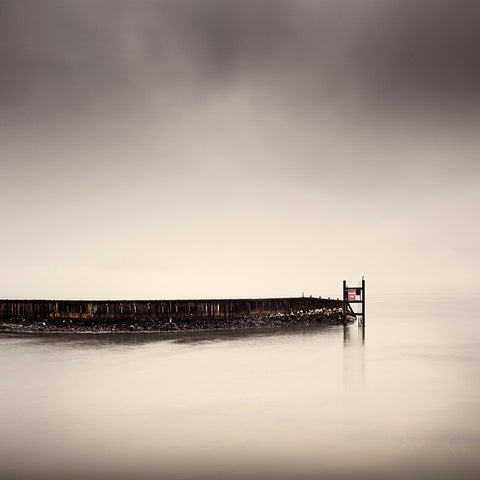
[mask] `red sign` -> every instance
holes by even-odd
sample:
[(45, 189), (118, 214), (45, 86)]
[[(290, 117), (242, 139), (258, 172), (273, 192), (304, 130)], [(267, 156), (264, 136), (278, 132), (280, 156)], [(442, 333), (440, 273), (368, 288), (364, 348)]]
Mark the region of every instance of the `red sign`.
[(355, 301), (356, 299), (356, 289), (349, 289), (348, 292), (348, 301)]

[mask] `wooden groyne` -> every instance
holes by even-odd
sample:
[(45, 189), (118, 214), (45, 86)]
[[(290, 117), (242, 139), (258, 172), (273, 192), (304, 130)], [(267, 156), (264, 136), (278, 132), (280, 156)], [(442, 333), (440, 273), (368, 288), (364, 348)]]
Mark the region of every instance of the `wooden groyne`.
[(161, 331), (241, 328), (292, 325), (307, 325), (327, 323), (342, 323), (346, 321), (342, 300), (313, 297), (293, 297), (289, 298), (180, 300), (83, 301), (69, 300), (0, 300), (0, 330), (7, 331)]

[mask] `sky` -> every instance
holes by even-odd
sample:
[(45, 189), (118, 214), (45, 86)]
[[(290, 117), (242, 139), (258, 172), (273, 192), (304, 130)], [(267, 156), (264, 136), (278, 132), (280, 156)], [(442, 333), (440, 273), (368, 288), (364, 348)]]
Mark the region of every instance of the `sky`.
[(461, 0), (348, 0), (157, 0), (0, 0), (0, 298), (117, 299), (272, 297), (308, 295), (339, 297), (343, 278), (352, 283), (365, 275), (368, 295), (405, 294), (478, 295), (480, 176), (480, 2)]

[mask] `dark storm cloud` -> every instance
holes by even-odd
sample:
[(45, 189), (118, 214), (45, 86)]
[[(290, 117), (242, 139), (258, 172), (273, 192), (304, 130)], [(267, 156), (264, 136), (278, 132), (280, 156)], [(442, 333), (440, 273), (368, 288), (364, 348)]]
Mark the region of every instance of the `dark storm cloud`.
[[(0, 102), (0, 120), (13, 151), (43, 151), (51, 164), (64, 162), (65, 154), (51, 151), (50, 146), (62, 141), (68, 153), (86, 145), (92, 150), (87, 157), (96, 163), (102, 151), (125, 153), (126, 163), (139, 151), (134, 139), (147, 152), (175, 150), (175, 163), (200, 161), (195, 145), (202, 144), (226, 163), (233, 163), (231, 151), (237, 151), (243, 135), (247, 140), (248, 149), (237, 163), (247, 166), (249, 158), (261, 158), (266, 168), (274, 166), (299, 175), (294, 162), (317, 174), (321, 169), (349, 170), (359, 157), (370, 168), (371, 181), (394, 177), (407, 155), (415, 155), (416, 163), (426, 164), (438, 154), (432, 146), (448, 136), (449, 145), (438, 146), (437, 150), (452, 152), (437, 161), (451, 173), (453, 152), (456, 156), (455, 171), (478, 169), (474, 154), (477, 144), (471, 140), (480, 112), (480, 71), (477, 48), (480, 43), (480, 5), (466, 0), (453, 1), (303, 0), (170, 0), (156, 1), (110, 0), (0, 0)], [(157, 155), (159, 164), (174, 163), (167, 155)], [(417, 131), (430, 129), (420, 141)], [(219, 128), (224, 130), (223, 143), (218, 138)], [(179, 145), (193, 147), (179, 153)]]
[(26, 1), (8, 1), (1, 3), (0, 37), (2, 69), (1, 78), (2, 97), (20, 100), (37, 87), (64, 89), (76, 95), (91, 90), (140, 90), (143, 85), (152, 84), (161, 89), (179, 81), (195, 85), (218, 81), (234, 72), (236, 60), (244, 54), (250, 56), (252, 48), (261, 56), (268, 55), (269, 50), (277, 48), (282, 35), (274, 34), (276, 13), (284, 10), (280, 1), (273, 9), (271, 2), (196, 2), (142, 2), (114, 1)]
[(360, 96), (388, 95), (391, 100), (406, 95), (433, 97), (434, 101), (466, 98), (479, 93), (480, 71), (478, 47), (480, 43), (480, 5), (473, 1), (412, 1), (382, 2), (370, 0), (360, 1), (230, 1), (210, 0), (188, 1), (61, 1), (3, 0), (0, 5), (0, 52), (2, 68), (0, 76), (1, 99), (11, 105), (24, 102), (33, 96), (49, 92), (53, 101), (103, 101), (114, 93), (135, 96), (153, 88), (158, 90), (176, 88), (180, 84), (194, 90), (213, 87), (254, 75), (259, 75), (271, 82), (273, 89), (298, 92), (314, 100), (324, 87), (330, 92), (341, 94), (348, 90)]
[(468, 0), (414, 1), (389, 2), (389, 3), (372, 12), (375, 20), (371, 24), (371, 29), (362, 36), (356, 47), (357, 58), (356, 67), (373, 88), (393, 96), (394, 101), (412, 95), (418, 100), (445, 102), (453, 101), (470, 102), (479, 100), (480, 88), (480, 53), (478, 49), (480, 42), (480, 3)]

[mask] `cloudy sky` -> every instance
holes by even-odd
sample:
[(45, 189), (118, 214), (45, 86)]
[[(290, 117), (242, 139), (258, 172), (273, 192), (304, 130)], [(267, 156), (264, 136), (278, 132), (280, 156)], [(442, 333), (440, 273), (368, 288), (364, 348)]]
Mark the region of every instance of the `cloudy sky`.
[(56, 0), (0, 0), (0, 298), (177, 298), (320, 295), (340, 296), (342, 280), (366, 277), (370, 294), (402, 293), (475, 293), (480, 263), (480, 128), (480, 3), (475, 1), (283, 0)]

